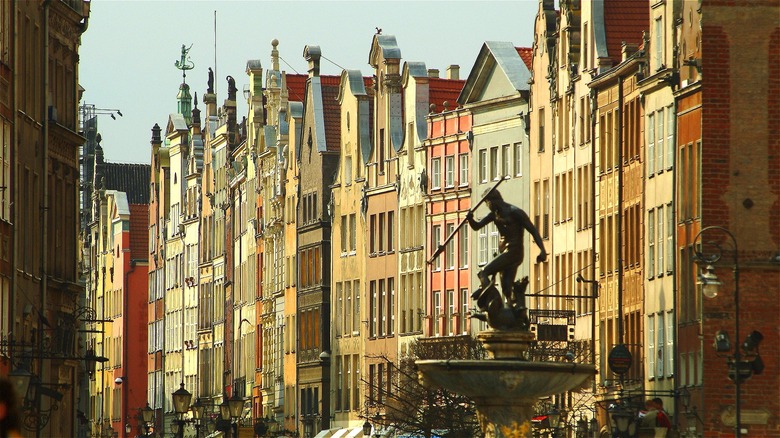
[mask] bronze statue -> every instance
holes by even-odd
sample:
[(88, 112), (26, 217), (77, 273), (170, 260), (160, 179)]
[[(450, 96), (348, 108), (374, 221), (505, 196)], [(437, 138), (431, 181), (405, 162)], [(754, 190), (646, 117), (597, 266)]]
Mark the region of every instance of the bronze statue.
[[(466, 218), (472, 229), (479, 230), (493, 221), (500, 235), (499, 250), (499, 255), (486, 265), (477, 275), (480, 280), (480, 287), (472, 294), (472, 298), (476, 300), (480, 310), (489, 312), (487, 316), (483, 315), (475, 317), (490, 321), (491, 315), (500, 308), (508, 307), (514, 311), (515, 317), (525, 316), (525, 292), (528, 282), (526, 278), (516, 283), (515, 278), (518, 268), (523, 261), (524, 255), (524, 230), (528, 231), (541, 251), (536, 259), (537, 263), (545, 261), (547, 256), (541, 236), (525, 211), (504, 201), (499, 191), (492, 187), (484, 195), (484, 199), (490, 209), (490, 213), (479, 221), (474, 220), (472, 210), (467, 213)], [(501, 290), (504, 300), (499, 301), (493, 283), (496, 273), (501, 275)], [(505, 321), (501, 326), (513, 325)]]
[(209, 66), (208, 70), (208, 74), (207, 91), (208, 94), (213, 94), (214, 92), (214, 74), (213, 70)]

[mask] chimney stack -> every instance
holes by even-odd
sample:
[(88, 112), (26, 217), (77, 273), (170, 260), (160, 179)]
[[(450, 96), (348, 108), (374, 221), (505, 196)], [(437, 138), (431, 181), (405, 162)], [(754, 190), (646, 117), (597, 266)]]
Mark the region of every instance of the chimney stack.
[(459, 80), (459, 65), (453, 64), (447, 68), (447, 79), (455, 80)]
[(431, 78), (439, 78), (439, 70), (437, 69), (428, 69), (428, 77)]

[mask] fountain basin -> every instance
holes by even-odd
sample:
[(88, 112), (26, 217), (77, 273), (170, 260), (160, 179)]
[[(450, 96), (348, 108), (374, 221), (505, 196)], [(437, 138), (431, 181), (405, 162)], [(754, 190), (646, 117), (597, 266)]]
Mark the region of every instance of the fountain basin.
[(487, 398), (520, 399), (531, 399), (535, 401), (539, 398), (572, 390), (584, 386), (595, 373), (595, 366), (591, 364), (563, 363), (559, 362), (535, 362), (515, 360), (420, 360), (416, 362), (421, 380), (427, 385), (431, 384), (475, 399)]
[(418, 368), (418, 377), (422, 384), (442, 388), (465, 396), (473, 400), (477, 409), (478, 419), (485, 438), (524, 438), (533, 436), (531, 421), (534, 414), (533, 405), (539, 398), (561, 393), (582, 387), (596, 374), (595, 365), (587, 364), (489, 359), (487, 360), (420, 360), (415, 362)]

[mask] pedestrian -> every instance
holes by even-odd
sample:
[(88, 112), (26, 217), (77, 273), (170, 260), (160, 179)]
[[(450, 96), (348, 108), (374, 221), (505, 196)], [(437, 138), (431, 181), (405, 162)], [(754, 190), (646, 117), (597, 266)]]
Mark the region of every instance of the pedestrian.
[(20, 416), (18, 410), (18, 399), (12, 383), (6, 378), (0, 377), (0, 438), (21, 438), (20, 425), (21, 427)]
[(658, 397), (652, 399), (654, 406), (658, 413), (656, 417), (656, 427), (664, 427), (670, 430), (672, 426), (669, 418), (663, 407), (663, 400)]

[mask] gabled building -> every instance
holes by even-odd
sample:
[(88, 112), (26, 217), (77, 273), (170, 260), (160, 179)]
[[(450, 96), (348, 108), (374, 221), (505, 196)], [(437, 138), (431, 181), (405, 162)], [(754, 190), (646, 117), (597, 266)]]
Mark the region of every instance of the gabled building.
[[(594, 23), (604, 23), (593, 28), (595, 44), (594, 49), (598, 62), (594, 64), (595, 74), (589, 85), (593, 91), (594, 145), (596, 243), (594, 247), (599, 256), (596, 262), (600, 288), (597, 310), (598, 314), (596, 333), (600, 396), (607, 399), (618, 397), (621, 390), (643, 390), (645, 374), (643, 343), (645, 323), (644, 308), (644, 286), (645, 262), (643, 240), (644, 180), (642, 128), (643, 112), (638, 82), (642, 75), (645, 63), (644, 52), (639, 49), (648, 21), (649, 10), (644, 3), (596, 3), (591, 13)], [(615, 373), (607, 364), (607, 358), (614, 345), (624, 344), (633, 357), (631, 368), (621, 375)], [(607, 424), (604, 415), (599, 424)], [(618, 21), (624, 25), (615, 26)]]
[[(424, 334), (424, 322), (429, 321), (426, 317), (428, 281), (427, 273), (430, 266), (426, 263), (429, 256), (426, 252), (428, 188), (431, 184), (431, 169), (427, 150), (431, 136), (430, 115), (444, 111), (452, 111), (457, 105), (457, 97), (465, 81), (459, 80), (459, 67), (455, 65), (449, 66), (447, 79), (438, 78), (438, 70), (433, 69), (429, 71), (424, 62), (405, 62), (401, 73), (404, 108), (405, 135), (403, 145), (398, 152), (398, 203), (399, 257), (398, 276), (399, 280), (397, 333), (399, 338), (399, 358), (410, 354), (407, 344)], [(451, 160), (452, 185), (448, 188), (467, 189), (469, 160), (464, 151), (456, 155), (452, 151), (449, 158), (439, 157), (439, 180), (441, 176), (442, 163)], [(446, 135), (438, 136), (434, 143), (440, 143), (453, 134), (466, 135), (470, 130), (455, 123), (456, 131), (443, 133), (444, 124), (438, 124), (436, 132)], [(466, 330), (466, 320), (462, 315), (456, 324)], [(467, 248), (459, 245), (459, 250)]]
[[(531, 187), (528, 176), (528, 144), (527, 122), (530, 70), (525, 58), (526, 49), (517, 49), (512, 43), (489, 41), (483, 44), (458, 99), (458, 103), (471, 113), (471, 121), (469, 145), (472, 151), (470, 167), (471, 205), (476, 205), (488, 189), (492, 187), (502, 178), (507, 179), (497, 188), (507, 202), (529, 212)], [(499, 253), (499, 235), (495, 224), (491, 223), (478, 231), (472, 231), (470, 258), (469, 265), (473, 274), (480, 270)], [(529, 234), (525, 232), (525, 251), (524, 262), (517, 271), (517, 280), (530, 275), (531, 267), (536, 268), (535, 258), (539, 251)], [(480, 284), (476, 275), (470, 275), (470, 284), (462, 285), (472, 291)], [(475, 212), (476, 220), (488, 214), (487, 206), (483, 206)], [(472, 331), (481, 331), (487, 327), (483, 324), (474, 325)]]
[(337, 100), (340, 76), (320, 76), (320, 64), (321, 52), (319, 47), (309, 45), (304, 48), (304, 57), (308, 62), (308, 77), (305, 88), (301, 129), (301, 142), (297, 144), (296, 157), (298, 161), (299, 173), (297, 212), (297, 262), (298, 268), (297, 299), (298, 343), (297, 347), (299, 407), (301, 425), (298, 429), (312, 435), (329, 428), (330, 396), (331, 288), (332, 218), (326, 207), (331, 195), (331, 185), (337, 172), (340, 147), (340, 113)]
[(367, 151), (371, 151), (371, 99), (369, 78), (364, 78), (359, 70), (342, 70), (339, 87), (338, 102), (341, 113), (340, 123), (341, 143), (339, 166), (331, 187), (331, 195), (327, 208), (331, 212), (333, 229), (331, 295), (331, 382), (332, 394), (329, 414), (335, 418), (330, 428), (351, 429), (362, 426), (363, 403), (365, 392), (360, 370), (364, 369), (365, 359), (366, 327), (363, 323), (368, 317), (362, 305), (365, 286), (367, 254), (365, 203)]
[(373, 112), (372, 149), (362, 151), (367, 159), (364, 208), (368, 246), (365, 277), (363, 283), (367, 313), (367, 339), (365, 345), (365, 367), (361, 372), (368, 383), (367, 402), (381, 405), (385, 397), (392, 392), (392, 367), (386, 363), (397, 360), (398, 347), (396, 333), (396, 283), (398, 267), (396, 214), (398, 210), (398, 152), (403, 145), (404, 133), (401, 79), (401, 52), (393, 35), (375, 34), (372, 39), (368, 60), (373, 70)]
[(282, 153), (284, 172), (285, 202), (284, 225), (284, 246), (286, 266), (283, 313), (285, 325), (283, 370), (284, 380), (284, 400), (283, 409), (284, 419), (281, 423), (284, 430), (299, 431), (299, 417), (300, 409), (298, 387), (298, 364), (299, 336), (297, 308), (298, 304), (297, 287), (299, 281), (298, 268), (297, 235), (299, 191), (299, 163), (298, 154), (301, 149), (303, 118), (303, 105), (301, 101), (289, 100), (287, 107), (286, 121), (289, 127), (289, 134), (287, 147)]
[(681, 16), (682, 2), (667, 2), (646, 5), (649, 10), (648, 30), (643, 44), (646, 61), (643, 74), (638, 84), (642, 97), (639, 103), (644, 115), (641, 141), (644, 145), (643, 223), (645, 264), (644, 289), (645, 336), (643, 341), (645, 362), (645, 389), (648, 394), (661, 397), (668, 412), (678, 413), (678, 401), (675, 395), (677, 373), (675, 373), (675, 251), (674, 244), (676, 229), (674, 217), (676, 134), (676, 114), (674, 92), (678, 84), (676, 79), (678, 60), (674, 56), (678, 39), (675, 18)]
[(125, 425), (129, 423), (134, 431), (138, 425), (133, 413), (146, 405), (147, 362), (133, 359), (147, 352), (147, 331), (148, 259), (147, 254), (148, 236), (146, 226), (148, 219), (148, 195), (149, 166), (141, 164), (117, 164), (104, 162), (102, 147), (97, 143), (91, 168), (95, 170), (93, 175), (92, 218), (88, 232), (88, 262), (97, 274), (90, 284), (87, 306), (96, 310), (94, 321), (88, 326), (94, 330), (87, 338), (87, 349), (108, 360), (92, 371), (90, 386), (91, 401), (85, 414), (86, 418), (105, 418), (105, 422), (96, 422), (97, 431), (108, 426), (125, 437)]

